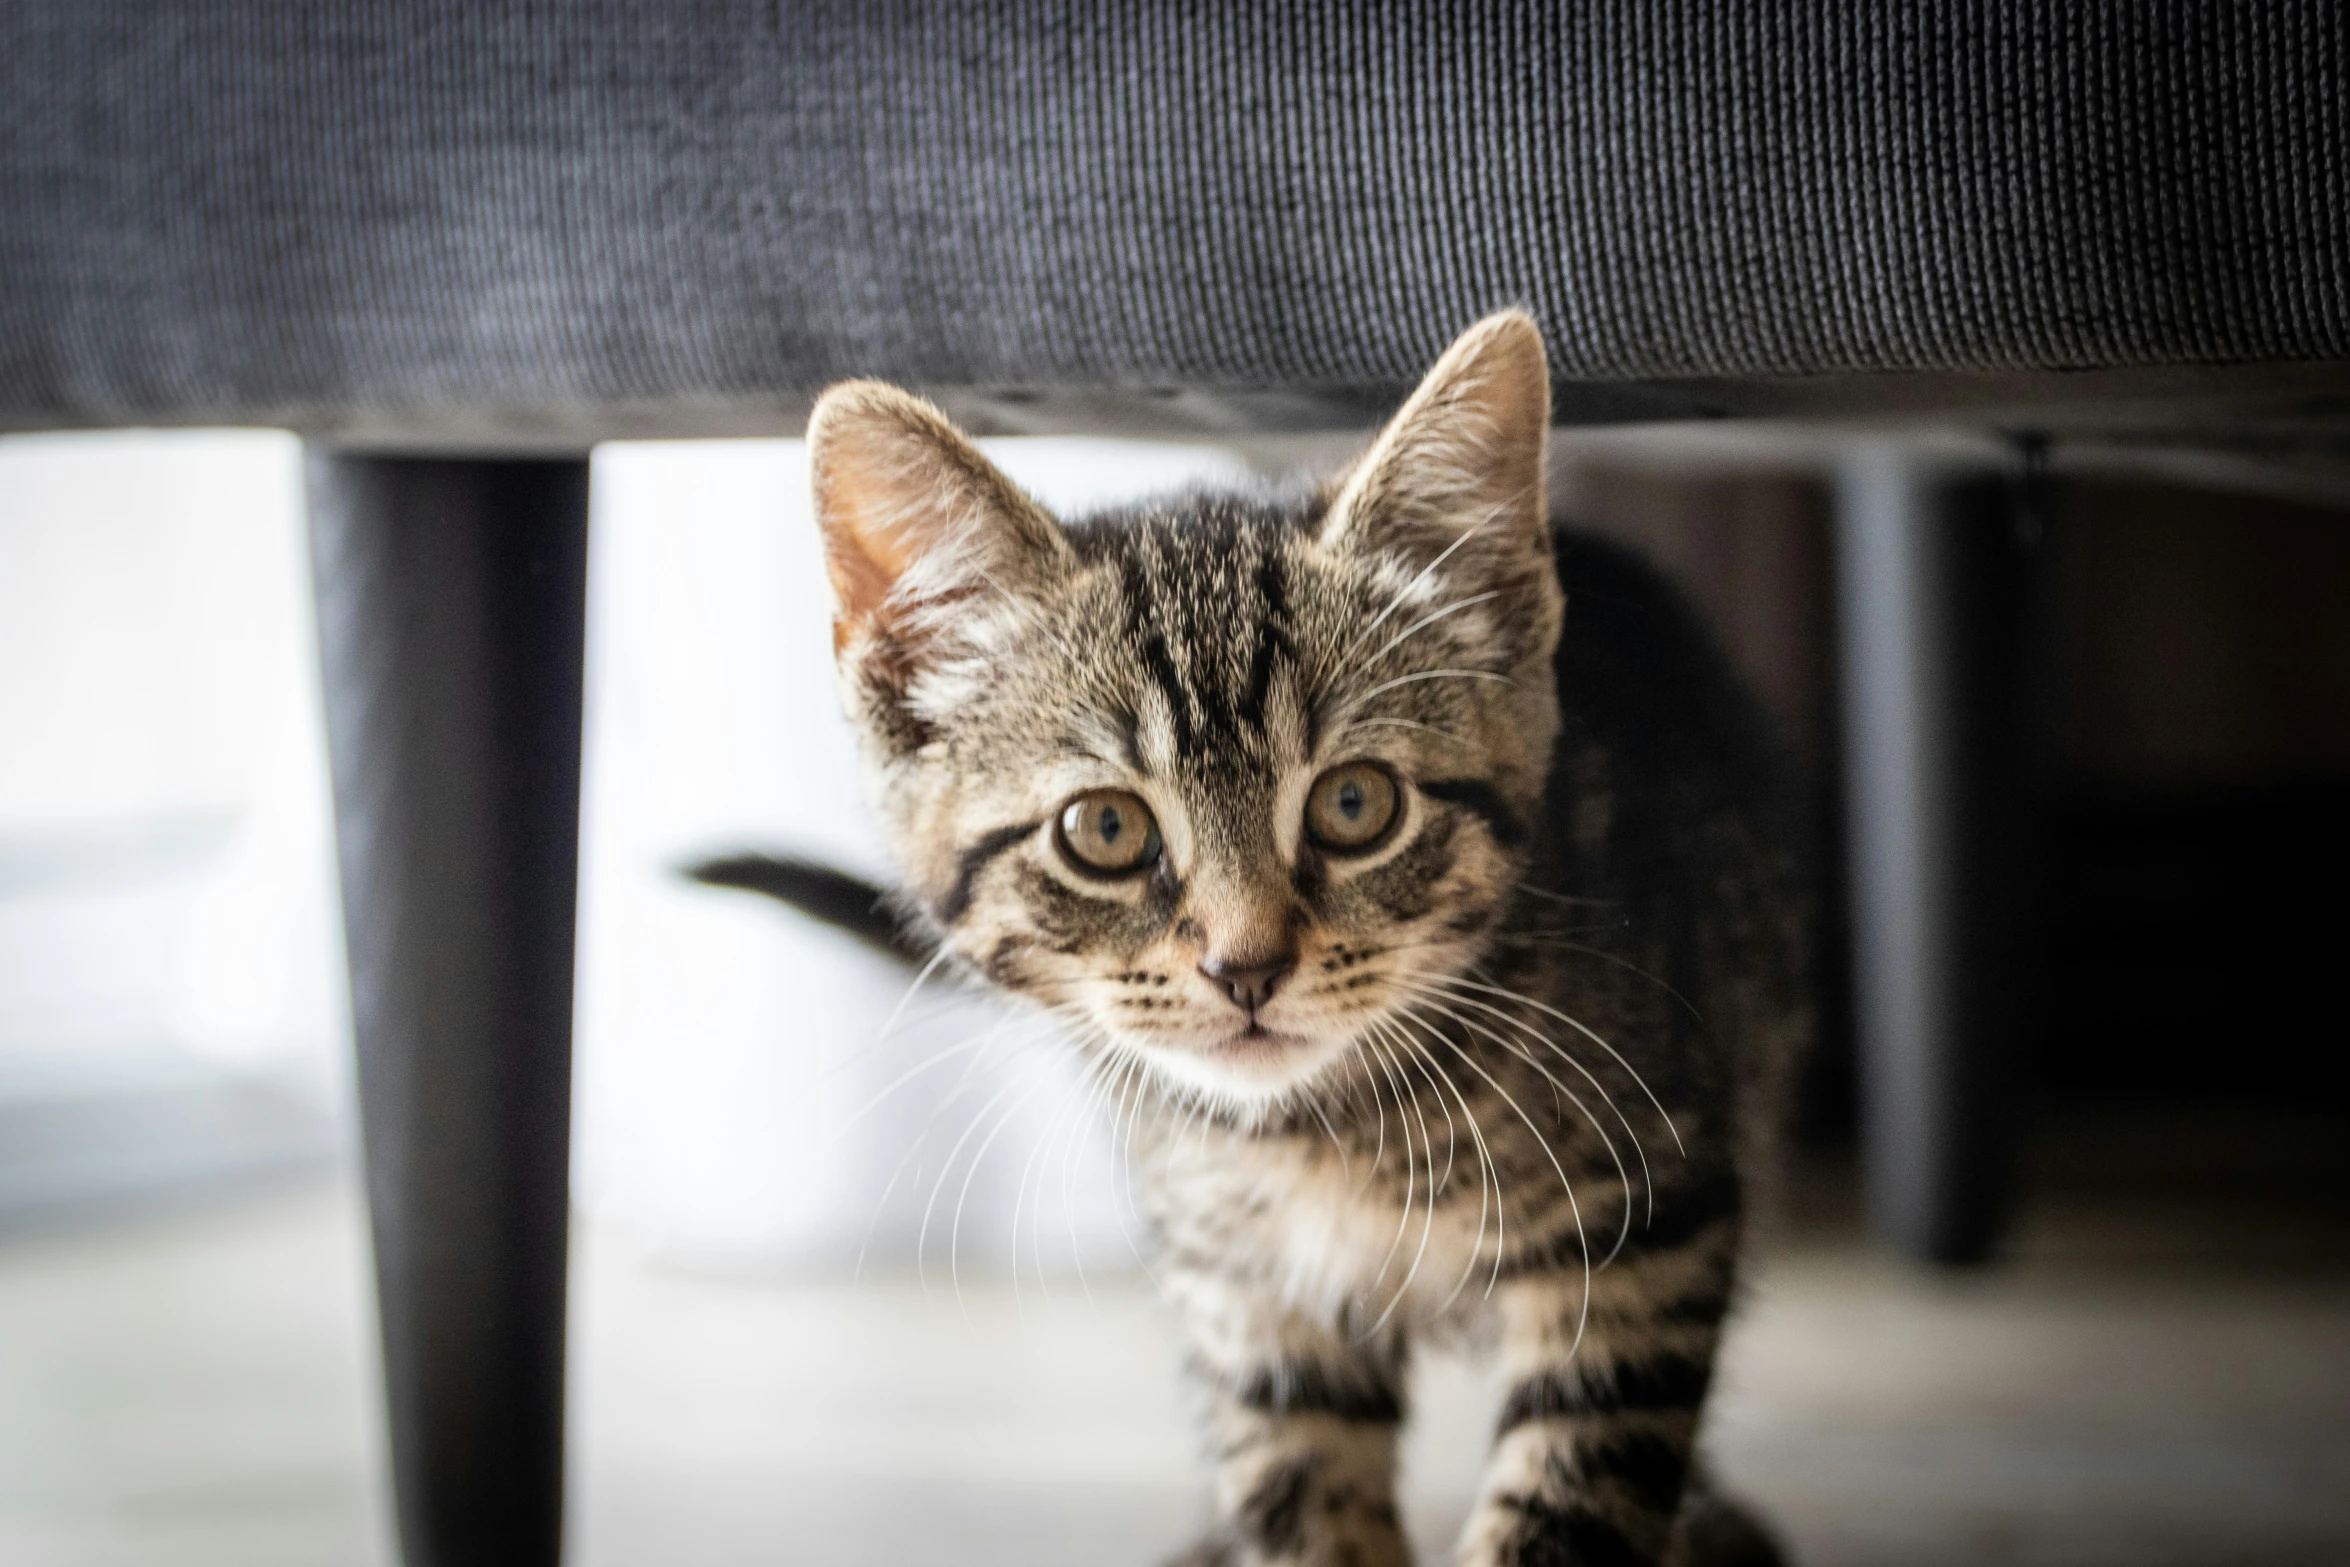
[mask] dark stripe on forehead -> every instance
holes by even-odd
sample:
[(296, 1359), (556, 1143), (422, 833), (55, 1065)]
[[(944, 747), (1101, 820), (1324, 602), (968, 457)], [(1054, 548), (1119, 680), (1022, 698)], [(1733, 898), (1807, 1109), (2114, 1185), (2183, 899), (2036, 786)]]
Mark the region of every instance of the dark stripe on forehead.
[(1188, 759), (1198, 753), (1198, 736), (1193, 722), (1190, 698), (1173, 663), (1164, 634), (1154, 622), (1151, 590), (1140, 559), (1130, 554), (1121, 562), (1121, 584), (1125, 601), (1127, 632), (1138, 648), (1147, 671), (1160, 688), (1169, 710), (1177, 758)]
[(968, 910), (975, 880), (988, 864), (1010, 847), (1037, 830), (1042, 822), (1032, 821), (993, 829), (959, 854), (955, 882), (936, 908), (936, 916), (942, 925), (954, 925)]
[(1147, 669), (1160, 687), (1170, 712), (1174, 735), (1174, 748), (1178, 758), (1187, 760), (1199, 755), (1198, 736), (1191, 716), (1191, 704), (1172, 661), (1164, 637), (1154, 630), (1145, 635), (1141, 649)]
[(1525, 824), (1491, 784), (1477, 779), (1422, 780), (1415, 785), (1423, 795), (1471, 812), (1483, 820), (1495, 839), (1507, 848), (1525, 842), (1527, 835)]
[(1199, 711), (1199, 727), (1204, 751), (1219, 753), (1229, 751), (1238, 735), (1234, 714), (1224, 680), (1213, 656), (1204, 646), (1196, 614), (1193, 634), (1185, 643), (1193, 676), (1190, 688)]
[(1176, 571), (1170, 573), (1170, 599), (1160, 607), (1168, 622), (1177, 627), (1183, 666), (1199, 716), (1202, 750), (1212, 755), (1235, 751), (1239, 738), (1234, 707), (1239, 646), (1253, 608), (1243, 598), (1250, 541), (1231, 516), (1218, 513), (1204, 517), (1185, 528)]
[(1294, 658), (1287, 631), (1288, 608), (1285, 574), (1278, 548), (1268, 544), (1260, 558), (1255, 578), (1260, 600), (1260, 622), (1246, 690), (1239, 711), (1241, 721), (1262, 734), (1263, 730), (1276, 658), (1285, 655)]

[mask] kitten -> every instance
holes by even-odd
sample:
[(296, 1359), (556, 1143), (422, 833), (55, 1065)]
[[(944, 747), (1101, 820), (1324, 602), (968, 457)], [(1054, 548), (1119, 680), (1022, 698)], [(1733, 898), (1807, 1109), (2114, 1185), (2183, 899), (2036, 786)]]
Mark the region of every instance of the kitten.
[(877, 382), (833, 387), (808, 433), (843, 690), (906, 881), (899, 902), (914, 931), (1005, 991), (1058, 1010), (1096, 1072), (1141, 1096), (1134, 1142), (1157, 1259), (1205, 1404), (1221, 1523), (1187, 1562), (1383, 1564), (1409, 1560), (1392, 1493), (1409, 1349), (1428, 1337), (1495, 1337), (1511, 1378), (1484, 1489), (1460, 1548), (1469, 1564), (1774, 1560), (1763, 1532), (1693, 1478), (1692, 1445), (1734, 1283), (1748, 1168), (1763, 1141), (1781, 1065), (1804, 1030), (1800, 907), (1783, 859), (1768, 738), (1696, 621), (1632, 558), (1552, 529), (1544, 504), (1548, 369), (1534, 322), (1512, 311), (1468, 330), (1349, 472), (1314, 495), (1204, 494), (1061, 522), (1007, 480), (929, 404)]

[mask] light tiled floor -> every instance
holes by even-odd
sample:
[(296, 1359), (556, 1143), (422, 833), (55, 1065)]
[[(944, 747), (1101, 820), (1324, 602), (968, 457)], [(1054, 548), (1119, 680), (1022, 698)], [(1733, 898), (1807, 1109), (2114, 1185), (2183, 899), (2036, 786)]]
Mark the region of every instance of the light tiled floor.
[[(1776, 1249), (1738, 1329), (1710, 1439), (1721, 1470), (1768, 1509), (1814, 1567), (1937, 1567), (1946, 1563), (2151, 1564), (2164, 1567), (2350, 1562), (2350, 1255), (2333, 1220), (2232, 1207), (2086, 1201), (2036, 1210), (2008, 1267), (1963, 1277), (1929, 1275), (1875, 1257), (1815, 1222)], [(711, 1567), (740, 1563), (1145, 1563), (1176, 1546), (1202, 1515), (1191, 1440), (1160, 1319), (1136, 1280), (1094, 1280), (1090, 1302), (1070, 1281), (1048, 1303), (997, 1284), (849, 1283), (685, 1272), (643, 1255), (621, 1234), (580, 1236), (575, 1343), (573, 1560), (588, 1567)], [(0, 1249), (0, 1561), (15, 1567), (318, 1567), (386, 1561), (361, 1230), (350, 1191), (330, 1185), (74, 1235), (19, 1239)], [(1407, 1464), (1408, 1508), (1433, 1561), (1467, 1504), (1491, 1403), (1478, 1372), (1440, 1360), (1426, 1367)]]

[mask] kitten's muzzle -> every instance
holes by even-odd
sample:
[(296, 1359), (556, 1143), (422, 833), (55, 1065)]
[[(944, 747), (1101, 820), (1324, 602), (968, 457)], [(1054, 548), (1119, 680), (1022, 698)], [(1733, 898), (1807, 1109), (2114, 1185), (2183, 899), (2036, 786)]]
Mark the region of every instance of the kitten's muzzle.
[(1297, 967), (1297, 954), (1291, 952), (1277, 955), (1269, 960), (1249, 962), (1231, 962), (1212, 956), (1198, 964), (1199, 973), (1241, 1010), (1252, 1015), (1269, 1003), (1278, 987)]

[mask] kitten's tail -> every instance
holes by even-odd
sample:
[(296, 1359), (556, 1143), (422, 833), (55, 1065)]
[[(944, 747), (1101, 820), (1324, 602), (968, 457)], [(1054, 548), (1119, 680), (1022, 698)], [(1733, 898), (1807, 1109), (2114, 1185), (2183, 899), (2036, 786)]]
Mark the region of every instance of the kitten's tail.
[(894, 914), (887, 891), (851, 874), (789, 855), (743, 852), (718, 856), (682, 867), (681, 874), (701, 884), (762, 894), (851, 935), (884, 954), (910, 964), (921, 965), (932, 956), (932, 948)]

